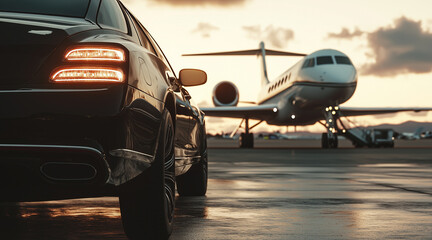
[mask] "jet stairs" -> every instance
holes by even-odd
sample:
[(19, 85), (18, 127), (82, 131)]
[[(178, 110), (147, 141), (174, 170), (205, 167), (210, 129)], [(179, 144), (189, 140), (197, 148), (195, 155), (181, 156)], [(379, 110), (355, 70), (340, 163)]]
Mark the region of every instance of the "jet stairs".
[(393, 138), (394, 131), (391, 129), (368, 129), (357, 127), (353, 122), (346, 118), (349, 122), (356, 127), (348, 128), (347, 129), (339, 117), (339, 122), (343, 129), (338, 129), (338, 135), (341, 135), (352, 142), (352, 143), (356, 148), (367, 147), (371, 148), (376, 147), (394, 147), (394, 136)]

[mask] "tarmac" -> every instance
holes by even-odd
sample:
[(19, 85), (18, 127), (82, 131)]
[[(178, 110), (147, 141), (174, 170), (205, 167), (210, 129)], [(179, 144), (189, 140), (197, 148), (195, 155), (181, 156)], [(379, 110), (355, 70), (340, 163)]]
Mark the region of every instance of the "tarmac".
[[(284, 143), (268, 142), (273, 148), (242, 149), (217, 147), (216, 143), (209, 141), (209, 162), (209, 183), (207, 195), (203, 197), (177, 197), (174, 231), (170, 239), (365, 239), (432, 239), (432, 149), (422, 145), (416, 148), (399, 145), (394, 149), (356, 149), (352, 148), (332, 149), (319, 149), (307, 145), (295, 148), (274, 147)], [(0, 203), (0, 231), (6, 239), (126, 239), (123, 232), (117, 198), (110, 197), (30, 203)]]
[[(296, 149), (306, 149), (321, 148), (321, 138), (310, 139), (306, 139), (302, 138), (300, 139), (278, 140), (272, 140), (254, 139), (254, 148), (262, 148), (266, 149), (271, 148), (280, 148), (287, 149), (285, 148)], [(432, 148), (432, 139), (409, 140), (405, 140), (395, 139), (395, 148)], [(238, 139), (209, 138), (208, 143), (209, 148), (239, 148), (240, 144)], [(352, 142), (346, 139), (342, 138), (339, 141), (338, 148), (354, 148)]]

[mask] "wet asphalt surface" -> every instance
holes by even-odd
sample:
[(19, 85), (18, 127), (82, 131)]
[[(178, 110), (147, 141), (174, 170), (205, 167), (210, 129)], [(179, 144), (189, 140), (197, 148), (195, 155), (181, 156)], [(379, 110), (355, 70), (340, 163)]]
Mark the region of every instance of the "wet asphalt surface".
[[(363, 239), (432, 239), (432, 149), (339, 149), (333, 150), (311, 149), (209, 149), (210, 162), (209, 185), (207, 197), (177, 197), (174, 231), (171, 239)], [(118, 202), (117, 198), (94, 198), (60, 201), (9, 204), (0, 202), (0, 239), (126, 239), (122, 229)]]

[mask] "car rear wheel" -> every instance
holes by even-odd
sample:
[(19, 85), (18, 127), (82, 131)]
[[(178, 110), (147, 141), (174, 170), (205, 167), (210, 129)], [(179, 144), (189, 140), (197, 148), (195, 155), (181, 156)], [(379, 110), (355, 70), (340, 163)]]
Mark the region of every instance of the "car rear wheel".
[(170, 113), (164, 109), (157, 151), (156, 160), (148, 170), (121, 188), (119, 198), (123, 225), (126, 235), (131, 239), (167, 239), (170, 235), (172, 231), (172, 224), (174, 216), (175, 202), (175, 167), (174, 162), (175, 158), (174, 153), (174, 125)]

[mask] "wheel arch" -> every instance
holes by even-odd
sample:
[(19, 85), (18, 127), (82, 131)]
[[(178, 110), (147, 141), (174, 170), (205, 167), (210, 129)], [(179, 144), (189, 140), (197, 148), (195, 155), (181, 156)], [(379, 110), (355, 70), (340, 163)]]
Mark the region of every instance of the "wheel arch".
[(174, 130), (176, 126), (176, 103), (175, 99), (176, 99), (173, 91), (171, 90), (170, 90), (166, 93), (164, 103), (164, 108), (168, 110), (170, 112), (172, 120), (174, 125)]

